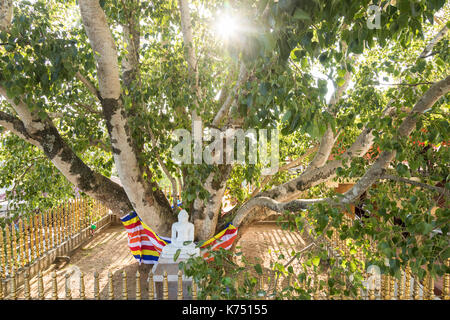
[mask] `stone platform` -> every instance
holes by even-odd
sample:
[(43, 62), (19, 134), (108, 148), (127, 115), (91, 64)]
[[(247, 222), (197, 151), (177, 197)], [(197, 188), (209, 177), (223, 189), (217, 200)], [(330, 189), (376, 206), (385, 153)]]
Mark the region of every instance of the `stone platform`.
[[(159, 300), (163, 300), (163, 279), (164, 271), (166, 271), (168, 275), (168, 288), (169, 300), (176, 300), (178, 293), (178, 274), (179, 270), (178, 266), (178, 262), (172, 263), (166, 261), (161, 261), (152, 268), (153, 273), (155, 298)], [(191, 287), (192, 283), (192, 278), (183, 275), (182, 278), (183, 296), (183, 300), (192, 300), (192, 296), (189, 292), (189, 288)]]

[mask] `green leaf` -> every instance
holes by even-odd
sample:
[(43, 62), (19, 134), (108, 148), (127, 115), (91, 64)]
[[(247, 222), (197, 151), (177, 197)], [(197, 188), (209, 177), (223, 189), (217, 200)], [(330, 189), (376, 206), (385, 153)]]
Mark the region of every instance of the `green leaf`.
[(339, 77), (336, 82), (338, 83), (336, 84), (340, 87), (344, 85), (345, 83), (345, 79), (341, 77)]
[(181, 253), (181, 249), (177, 249), (176, 253), (175, 254), (173, 259), (175, 263)]
[(320, 258), (319, 256), (315, 256), (314, 258), (313, 256), (312, 262), (314, 266), (318, 266), (320, 262)]

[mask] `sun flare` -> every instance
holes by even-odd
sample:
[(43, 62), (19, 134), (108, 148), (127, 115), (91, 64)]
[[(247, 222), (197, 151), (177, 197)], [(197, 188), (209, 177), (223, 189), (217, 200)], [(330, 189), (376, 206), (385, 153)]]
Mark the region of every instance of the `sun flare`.
[(237, 19), (233, 16), (226, 14), (220, 16), (215, 24), (215, 29), (219, 37), (223, 39), (227, 40), (233, 37), (237, 32), (239, 28), (239, 24)]

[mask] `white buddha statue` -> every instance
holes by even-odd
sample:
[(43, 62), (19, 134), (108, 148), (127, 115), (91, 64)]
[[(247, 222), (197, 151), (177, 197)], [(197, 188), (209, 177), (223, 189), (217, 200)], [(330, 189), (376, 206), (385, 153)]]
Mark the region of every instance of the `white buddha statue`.
[(178, 215), (178, 222), (174, 223), (172, 226), (171, 243), (164, 247), (161, 254), (160, 259), (173, 258), (177, 251), (180, 250), (179, 259), (187, 259), (193, 255), (199, 255), (200, 249), (196, 247), (195, 243), (193, 242), (194, 238), (194, 225), (188, 221), (189, 217), (188, 212), (182, 209)]

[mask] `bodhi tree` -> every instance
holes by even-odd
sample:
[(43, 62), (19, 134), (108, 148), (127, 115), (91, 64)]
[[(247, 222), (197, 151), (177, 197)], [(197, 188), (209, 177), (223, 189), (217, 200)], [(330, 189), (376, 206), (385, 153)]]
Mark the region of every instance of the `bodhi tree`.
[[(321, 235), (342, 219), (342, 213), (350, 204), (365, 210), (364, 216), (351, 230), (341, 230), (342, 239), (372, 236), (379, 241), (383, 255), (393, 261), (392, 268), (412, 260), (418, 269), (427, 262), (441, 275), (450, 253), (447, 234), (449, 230), (448, 191), (448, 92), (450, 88), (448, 40), (448, 7), (443, 0), (342, 1), (294, 0), (213, 1), (209, 0), (119, 1), (80, 0), (76, 1), (22, 1), (0, 0), (0, 125), (2, 129), (1, 185), (13, 187), (7, 195), (22, 211), (37, 205), (50, 205), (54, 199), (73, 193), (74, 188), (102, 202), (120, 216), (134, 209), (146, 224), (161, 235), (168, 235), (176, 215), (157, 181), (167, 176), (176, 196), (181, 196), (195, 226), (197, 240), (206, 240), (230, 221), (240, 229), (240, 235), (253, 223), (274, 214), (290, 213), (300, 228), (304, 223), (299, 212), (310, 211), (314, 217), (314, 234)], [(280, 165), (277, 172), (263, 176), (264, 163), (178, 163), (172, 159), (172, 149), (180, 142), (172, 133), (177, 129), (191, 130), (197, 120), (206, 128), (225, 129), (279, 129)], [(224, 216), (221, 210), (223, 196), (227, 188), (238, 201), (236, 207)], [(339, 196), (324, 183), (350, 180), (356, 184)], [(250, 194), (241, 188), (244, 181), (254, 187)], [(121, 182), (110, 177), (116, 173)]]

